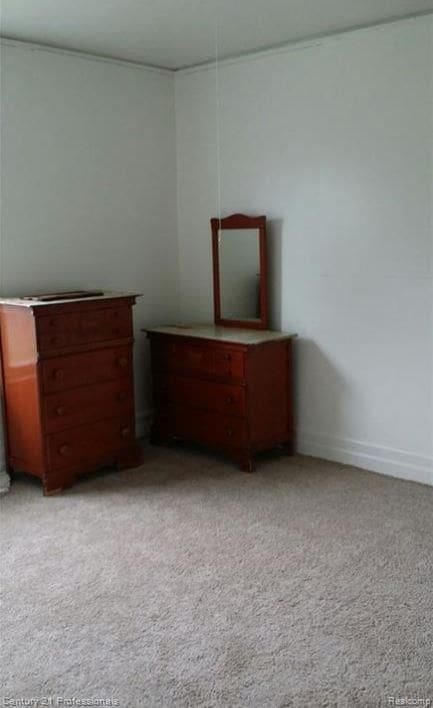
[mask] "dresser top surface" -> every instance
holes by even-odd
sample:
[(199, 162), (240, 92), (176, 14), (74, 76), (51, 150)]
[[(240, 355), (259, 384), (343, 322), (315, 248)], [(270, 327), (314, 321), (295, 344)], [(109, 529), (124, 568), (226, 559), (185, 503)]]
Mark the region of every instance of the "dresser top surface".
[(179, 325), (153, 327), (142, 330), (149, 333), (170, 335), (174, 336), (189, 337), (223, 342), (250, 345), (256, 345), (268, 342), (293, 338), (297, 334), (277, 331), (234, 328), (211, 325), (188, 325), (178, 324)]
[(130, 297), (138, 297), (140, 294), (129, 292), (114, 292), (106, 291), (101, 295), (97, 295), (69, 298), (60, 298), (52, 300), (37, 299), (37, 296), (32, 297), (0, 298), (0, 305), (19, 306), (29, 308), (63, 304), (81, 302), (88, 302), (104, 300), (109, 300)]

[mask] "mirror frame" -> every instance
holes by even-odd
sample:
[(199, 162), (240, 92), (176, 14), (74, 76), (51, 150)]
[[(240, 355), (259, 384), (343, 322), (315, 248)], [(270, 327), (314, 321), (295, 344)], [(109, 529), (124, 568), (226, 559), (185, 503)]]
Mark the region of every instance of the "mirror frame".
[[(266, 215), (254, 217), (237, 213), (223, 218), (211, 218), (212, 240), (213, 270), (214, 324), (229, 327), (236, 327), (252, 329), (268, 329), (268, 294), (267, 269)], [(256, 320), (226, 319), (221, 316), (221, 296), (218, 239), (218, 232), (223, 229), (228, 230), (251, 229), (258, 229), (259, 233), (260, 279), (260, 293), (259, 297), (260, 305), (260, 317)]]

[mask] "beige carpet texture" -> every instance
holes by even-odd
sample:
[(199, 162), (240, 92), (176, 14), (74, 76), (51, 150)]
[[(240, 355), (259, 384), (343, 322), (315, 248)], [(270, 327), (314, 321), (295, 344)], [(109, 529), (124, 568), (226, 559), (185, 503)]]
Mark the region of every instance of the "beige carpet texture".
[(253, 475), (244, 473), (222, 458), (186, 447), (148, 448), (142, 468), (121, 472), (107, 471), (85, 478), (59, 496), (44, 498), (38, 481), (19, 476), (1, 502), (2, 642), (3, 705), (109, 705), (157, 708), (186, 707), (215, 708), (356, 707), (433, 704), (433, 488), (307, 457), (273, 454), (261, 458)]

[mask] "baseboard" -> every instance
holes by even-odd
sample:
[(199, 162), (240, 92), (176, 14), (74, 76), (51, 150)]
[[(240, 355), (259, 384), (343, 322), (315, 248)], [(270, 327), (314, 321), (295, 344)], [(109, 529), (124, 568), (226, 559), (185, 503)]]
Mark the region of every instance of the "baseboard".
[(153, 415), (153, 410), (147, 410), (136, 413), (136, 437), (141, 438), (148, 439), (150, 436), (150, 431)]
[(418, 455), (401, 450), (378, 445), (367, 444), (348, 438), (339, 438), (300, 429), (297, 433), (297, 449), (299, 453), (355, 466), (389, 476), (414, 481), (433, 486), (433, 458)]

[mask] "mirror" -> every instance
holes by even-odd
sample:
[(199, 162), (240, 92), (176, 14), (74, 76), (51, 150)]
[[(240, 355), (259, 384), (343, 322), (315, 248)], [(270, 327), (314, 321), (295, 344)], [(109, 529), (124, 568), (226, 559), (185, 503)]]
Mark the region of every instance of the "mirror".
[(214, 299), (215, 323), (227, 326), (246, 327), (260, 329), (267, 328), (266, 275), (266, 220), (265, 216), (249, 217), (240, 213), (221, 219), (211, 219), (214, 275)]
[(259, 233), (257, 229), (219, 229), (218, 234), (218, 249), (219, 253), (221, 317), (225, 319), (242, 319), (255, 320), (260, 319), (260, 266)]

